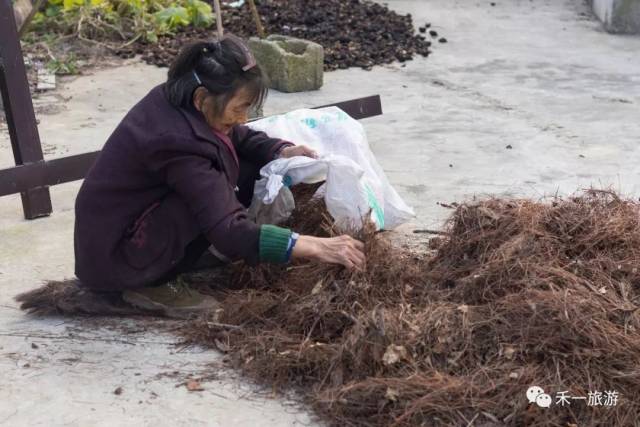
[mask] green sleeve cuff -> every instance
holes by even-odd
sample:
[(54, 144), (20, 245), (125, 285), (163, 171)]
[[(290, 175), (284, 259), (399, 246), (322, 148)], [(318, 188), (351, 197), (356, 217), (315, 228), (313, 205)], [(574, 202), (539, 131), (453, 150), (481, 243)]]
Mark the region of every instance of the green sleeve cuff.
[(287, 253), (290, 237), (292, 233), (291, 230), (273, 225), (262, 225), (260, 230), (259, 247), (259, 257), (261, 262), (284, 263), (287, 261)]

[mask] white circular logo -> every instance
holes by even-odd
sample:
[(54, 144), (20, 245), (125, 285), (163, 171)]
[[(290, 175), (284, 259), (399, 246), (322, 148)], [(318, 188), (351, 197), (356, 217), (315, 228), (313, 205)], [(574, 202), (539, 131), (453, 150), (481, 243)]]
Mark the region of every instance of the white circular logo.
[(530, 404), (531, 403), (536, 403), (536, 399), (540, 394), (544, 394), (544, 390), (540, 387), (536, 386), (532, 386), (530, 387), (529, 387), (526, 393), (527, 398)]

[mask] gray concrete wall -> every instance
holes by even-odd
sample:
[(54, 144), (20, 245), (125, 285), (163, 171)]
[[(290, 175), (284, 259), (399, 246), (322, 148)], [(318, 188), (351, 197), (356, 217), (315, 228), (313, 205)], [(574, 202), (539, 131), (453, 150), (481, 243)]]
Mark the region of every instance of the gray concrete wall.
[(615, 33), (640, 34), (640, 0), (592, 0), (593, 11), (596, 15), (603, 23), (605, 28), (608, 32)]

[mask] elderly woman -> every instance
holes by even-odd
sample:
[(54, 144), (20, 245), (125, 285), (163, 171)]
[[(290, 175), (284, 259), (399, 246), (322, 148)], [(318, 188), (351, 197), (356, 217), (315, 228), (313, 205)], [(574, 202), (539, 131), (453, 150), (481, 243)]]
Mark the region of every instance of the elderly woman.
[(267, 93), (262, 72), (245, 45), (232, 35), (216, 42), (196, 42), (185, 47), (170, 68), (167, 82), (156, 87), (130, 110), (109, 138), (95, 164), (86, 177), (76, 200), (75, 244), (76, 274), (84, 286), (95, 291), (121, 291), (124, 300), (139, 307), (174, 317), (184, 317), (216, 306), (216, 301), (188, 288), (177, 276), (193, 267), (204, 254), (212, 253), (224, 261), (242, 259), (252, 265), (262, 262), (287, 263), (293, 258), (340, 264), (350, 269), (362, 268), (365, 261), (362, 243), (348, 236), (327, 238), (299, 235), (291, 230), (272, 225), (259, 226), (246, 216), (260, 168), (277, 157), (316, 156), (308, 147), (269, 137), (244, 125), (250, 107), (262, 105)]

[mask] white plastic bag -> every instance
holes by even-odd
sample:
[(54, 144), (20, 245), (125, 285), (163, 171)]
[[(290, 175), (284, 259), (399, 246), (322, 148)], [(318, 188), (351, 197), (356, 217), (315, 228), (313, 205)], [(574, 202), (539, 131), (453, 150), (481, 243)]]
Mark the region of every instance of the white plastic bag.
[(266, 203), (258, 197), (254, 197), (248, 209), (248, 217), (258, 225), (269, 224), (280, 225), (290, 217), (295, 207), (295, 202), (292, 192), (286, 187), (282, 187), (279, 191), (277, 195), (270, 203)]
[(261, 179), (255, 184), (254, 201), (260, 200), (265, 204), (272, 203), (284, 185), (285, 175), (289, 185), (301, 183), (313, 183), (326, 180), (326, 184), (320, 189), (323, 193), (328, 211), (341, 227), (362, 227), (362, 219), (369, 213), (379, 229), (392, 229), (414, 216), (413, 210), (404, 202), (393, 188), (370, 150), (362, 125), (337, 107), (329, 107), (315, 110), (303, 109), (249, 123), (250, 128), (264, 131), (270, 136), (306, 145), (318, 152), (319, 158), (296, 157), (272, 161), (261, 169)]

